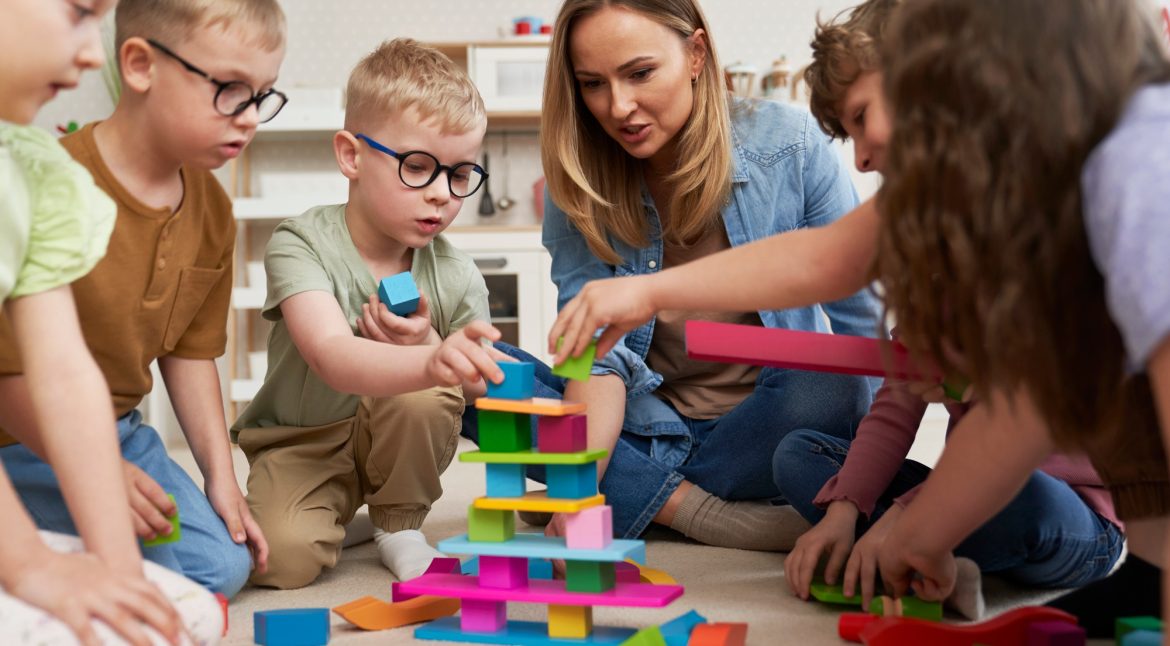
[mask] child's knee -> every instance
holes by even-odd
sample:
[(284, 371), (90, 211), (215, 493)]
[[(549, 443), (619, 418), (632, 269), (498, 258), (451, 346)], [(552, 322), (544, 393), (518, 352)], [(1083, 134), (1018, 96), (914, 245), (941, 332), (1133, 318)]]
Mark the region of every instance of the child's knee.
[(217, 554), (217, 568), (211, 572), (213, 579), (208, 586), (213, 592), (220, 592), (230, 599), (243, 588), (247, 582), (253, 566), (251, 555), (246, 545), (237, 544), (233, 542), (226, 546)]
[(339, 545), (334, 549), (307, 533), (304, 527), (297, 527), (290, 523), (271, 524), (264, 528), (269, 550), (269, 554), (266, 571), (262, 573), (258, 571), (252, 574), (251, 581), (254, 585), (284, 589), (290, 589), (303, 587), (313, 582), (326, 566), (332, 566), (336, 564)]
[(772, 466), (774, 482), (783, 494), (787, 485), (792, 482), (793, 478), (799, 477), (803, 474), (802, 464), (806, 463), (810, 457), (810, 448), (819, 434), (815, 431), (801, 429), (793, 431), (784, 436), (778, 444), (773, 455)]

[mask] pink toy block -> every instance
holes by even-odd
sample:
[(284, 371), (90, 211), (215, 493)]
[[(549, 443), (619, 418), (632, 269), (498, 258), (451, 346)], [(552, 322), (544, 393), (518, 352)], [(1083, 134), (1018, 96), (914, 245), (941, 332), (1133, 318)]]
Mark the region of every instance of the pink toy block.
[[(433, 559), (424, 574), (459, 574), (461, 571), (461, 564), (459, 558), (449, 557), (438, 557)], [(421, 595), (403, 593), (398, 588), (399, 582), (392, 582), (392, 601), (397, 602), (409, 600)]]
[(640, 583), (641, 579), (638, 566), (634, 564), (625, 561), (615, 563), (615, 568), (616, 582), (620, 584), (623, 583)]
[(481, 587), (509, 590), (528, 587), (528, 564), (526, 558), (482, 555), (479, 560), (479, 583)]
[(586, 415), (571, 415), (563, 417), (539, 417), (538, 422), (538, 431), (537, 435), (538, 451), (544, 453), (572, 453), (586, 450)]
[(604, 593), (580, 593), (567, 591), (564, 580), (539, 580), (529, 579), (528, 586), (522, 589), (504, 590), (481, 587), (476, 577), (451, 574), (430, 574), (405, 582), (393, 584), (404, 592), (416, 595), (431, 595), (471, 600), (566, 605), (622, 607), (664, 607), (683, 594), (684, 589), (681, 585), (619, 584)]
[(1059, 621), (1044, 621), (1029, 624), (1027, 628), (1027, 639), (1026, 646), (1085, 646), (1087, 637), (1085, 629), (1077, 625)]
[(507, 624), (506, 609), (506, 603), (502, 601), (489, 601), (464, 599), (461, 606), (461, 629), (467, 632), (497, 632), (503, 629)]
[(589, 508), (568, 516), (565, 525), (566, 535), (566, 545), (568, 549), (606, 549), (613, 541), (612, 514), (612, 507), (604, 505)]

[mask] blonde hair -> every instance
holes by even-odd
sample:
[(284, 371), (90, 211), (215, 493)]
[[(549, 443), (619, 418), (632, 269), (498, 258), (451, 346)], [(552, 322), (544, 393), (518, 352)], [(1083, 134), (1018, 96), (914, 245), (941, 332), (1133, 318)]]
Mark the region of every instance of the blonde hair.
[[(840, 121), (838, 109), (849, 87), (864, 73), (878, 69), (881, 63), (880, 50), (889, 19), (902, 0), (869, 0), (853, 8), (843, 11), (827, 23), (818, 20), (817, 29), (812, 43), (813, 59), (802, 75), (810, 91), (810, 110), (823, 131), (830, 136), (844, 140), (849, 137)], [(846, 12), (849, 18), (841, 19)]]
[(435, 120), (443, 133), (462, 134), (486, 124), (486, 113), (482, 98), (466, 72), (445, 55), (412, 39), (399, 38), (385, 42), (359, 62), (350, 75), (347, 87), (346, 129), (356, 133), (359, 125), (389, 114), (401, 113), (413, 107), (422, 121)]
[(707, 233), (730, 196), (732, 171), (732, 145), (730, 119), (730, 100), (705, 16), (695, 0), (566, 0), (556, 18), (544, 86), (541, 131), (542, 160), (550, 196), (584, 237), (595, 256), (614, 265), (622, 261), (610, 242), (611, 235), (635, 247), (648, 245), (648, 228), (641, 196), (643, 162), (632, 157), (604, 131), (585, 106), (571, 67), (569, 34), (576, 20), (610, 6), (624, 6), (669, 28), (685, 40), (702, 28), (706, 38), (706, 58), (694, 87), (694, 103), (689, 120), (678, 135), (678, 167), (665, 178), (673, 193), (668, 206), (670, 217), (664, 224), (663, 237), (671, 243), (687, 245)]
[(130, 37), (154, 38), (170, 48), (186, 40), (193, 30), (214, 27), (226, 30), (242, 23), (256, 29), (249, 34), (264, 51), (274, 51), (285, 44), (286, 21), (284, 13), (276, 0), (119, 0), (115, 14), (115, 43), (117, 52)]

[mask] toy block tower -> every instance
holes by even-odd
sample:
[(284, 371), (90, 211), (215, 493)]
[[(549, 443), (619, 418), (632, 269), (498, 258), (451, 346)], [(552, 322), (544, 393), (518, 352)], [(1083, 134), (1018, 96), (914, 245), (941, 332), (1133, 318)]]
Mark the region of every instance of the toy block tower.
[[(429, 595), (461, 599), (461, 617), (444, 617), (415, 630), (416, 638), (462, 642), (508, 644), (620, 644), (636, 632), (632, 628), (594, 627), (592, 613), (594, 606), (657, 607), (668, 605), (683, 593), (682, 586), (616, 580), (616, 564), (629, 559), (645, 561), (645, 544), (639, 540), (614, 540), (612, 529), (612, 510), (597, 491), (597, 461), (607, 455), (605, 450), (588, 450), (585, 441), (585, 404), (533, 397), (533, 364), (500, 363), (506, 377), (501, 385), (489, 385), (488, 396), (476, 401), (479, 410), (480, 450), (461, 454), (461, 461), (485, 464), (488, 492), (469, 507), (468, 533), (439, 543), (438, 548), (447, 553), (476, 555), (479, 559), (479, 576), (434, 573), (394, 585), (394, 596)], [(515, 511), (532, 511), (568, 514), (565, 538), (515, 532)], [(548, 623), (507, 621), (507, 602), (547, 603)], [(530, 579), (528, 559), (563, 559), (567, 565), (565, 581)], [(548, 492), (526, 493), (524, 470), (527, 465), (546, 466)], [(531, 418), (538, 416), (536, 447), (531, 436)]]

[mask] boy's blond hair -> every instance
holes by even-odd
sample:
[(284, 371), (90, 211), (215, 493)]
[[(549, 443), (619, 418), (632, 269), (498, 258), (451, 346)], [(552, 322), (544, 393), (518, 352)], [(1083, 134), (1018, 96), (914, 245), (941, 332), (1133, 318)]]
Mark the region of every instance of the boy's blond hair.
[(435, 120), (443, 134), (464, 134), (487, 123), (485, 108), (480, 94), (466, 72), (445, 55), (412, 39), (402, 38), (384, 42), (356, 65), (349, 78), (346, 95), (346, 130), (359, 133), (363, 126), (369, 127), (389, 115), (400, 114), (411, 108), (416, 110), (421, 121)]
[(804, 79), (810, 90), (810, 109), (823, 131), (835, 138), (846, 139), (848, 135), (841, 123), (838, 109), (848, 89), (862, 74), (877, 69), (880, 64), (880, 49), (889, 19), (901, 0), (870, 0), (848, 10), (848, 19), (842, 20), (843, 11), (827, 23), (819, 21), (811, 46), (813, 50), (813, 62), (804, 70)]
[(225, 29), (243, 24), (255, 28), (248, 33), (264, 51), (273, 51), (285, 44), (286, 21), (284, 12), (276, 0), (119, 0), (115, 14), (115, 44), (118, 52), (126, 40), (132, 37), (153, 38), (172, 48), (182, 42), (195, 30), (210, 27)]

